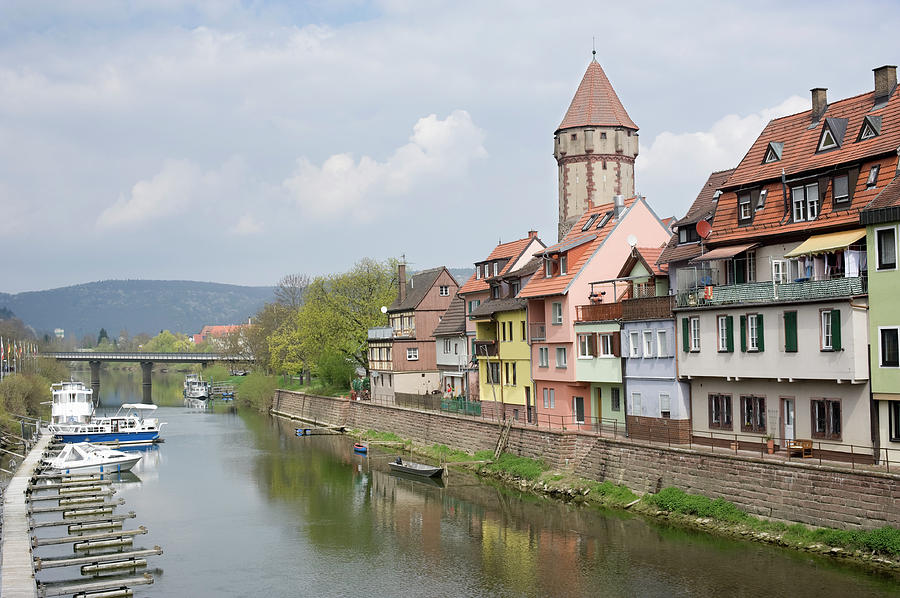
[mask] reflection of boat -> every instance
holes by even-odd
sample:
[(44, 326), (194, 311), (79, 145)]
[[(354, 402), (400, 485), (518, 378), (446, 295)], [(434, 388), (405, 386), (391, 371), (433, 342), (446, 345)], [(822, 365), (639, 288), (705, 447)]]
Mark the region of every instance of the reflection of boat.
[(405, 473), (397, 470), (391, 470), (390, 477), (407, 482), (414, 485), (422, 485), (440, 488), (445, 488), (445, 483), (441, 477), (425, 477), (421, 475)]
[(209, 398), (210, 394), (210, 383), (203, 380), (199, 374), (192, 374), (194, 373), (185, 375), (183, 395), (185, 399), (194, 399), (205, 400)]
[(184, 401), (184, 405), (186, 408), (200, 410), (205, 410), (211, 406), (211, 402), (209, 402), (203, 399), (185, 398)]
[(392, 471), (425, 477), (438, 477), (442, 475), (443, 471), (443, 467), (436, 467), (409, 461), (403, 461), (399, 456), (396, 460), (389, 463)]
[(67, 418), (59, 417), (64, 421), (57, 421), (56, 413), (57, 405), (65, 405), (66, 393), (54, 390), (52, 419), (56, 422), (49, 425), (49, 431), (66, 443), (83, 442), (106, 443), (116, 442), (121, 444), (130, 443), (144, 443), (158, 440), (162, 424), (156, 418), (144, 417), (144, 412), (157, 409), (156, 405), (148, 404), (122, 404), (114, 416), (91, 417), (88, 421), (71, 421)]
[(365, 454), (369, 451), (366, 445), (359, 443), (355, 443), (353, 446), (353, 451), (356, 453), (361, 454)]
[(116, 450), (98, 446), (85, 442), (65, 445), (58, 455), (49, 459), (45, 459), (44, 463), (52, 470), (67, 474), (72, 473), (107, 473), (128, 471), (141, 459), (140, 455), (129, 454)]

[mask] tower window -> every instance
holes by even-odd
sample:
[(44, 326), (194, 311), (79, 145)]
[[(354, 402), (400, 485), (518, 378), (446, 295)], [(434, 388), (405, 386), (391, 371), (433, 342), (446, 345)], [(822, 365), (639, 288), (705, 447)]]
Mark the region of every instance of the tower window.
[(571, 140), (574, 141), (577, 139), (577, 134), (573, 134), (575, 133), (571, 134)]
[(606, 139), (607, 137), (606, 132), (601, 132), (600, 134), (600, 138), (602, 139)]

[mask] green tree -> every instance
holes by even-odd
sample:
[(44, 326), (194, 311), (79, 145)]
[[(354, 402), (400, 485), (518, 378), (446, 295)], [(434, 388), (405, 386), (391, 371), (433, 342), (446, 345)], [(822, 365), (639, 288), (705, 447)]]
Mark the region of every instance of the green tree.
[(173, 333), (167, 330), (163, 330), (159, 334), (143, 344), (141, 351), (146, 352), (175, 353), (191, 352), (193, 348), (186, 335), (178, 333)]
[(109, 337), (107, 332), (105, 328), (101, 327), (98, 335), (97, 346), (102, 346), (105, 339), (109, 344)]

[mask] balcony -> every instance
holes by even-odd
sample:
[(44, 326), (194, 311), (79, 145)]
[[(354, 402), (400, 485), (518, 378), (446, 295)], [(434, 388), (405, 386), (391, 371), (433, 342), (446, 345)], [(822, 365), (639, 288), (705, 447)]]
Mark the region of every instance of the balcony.
[(487, 341), (476, 341), (474, 343), (474, 347), (475, 355), (479, 357), (496, 357), (498, 354), (497, 342), (493, 340)]
[(530, 341), (541, 341), (546, 339), (546, 326), (545, 322), (536, 322), (534, 323), (530, 323), (529, 325)]
[(390, 340), (393, 336), (393, 328), (389, 326), (383, 327), (376, 327), (368, 329), (368, 340)]
[(628, 299), (622, 301), (622, 320), (649, 320), (668, 319), (673, 317), (673, 309), (675, 305), (675, 295), (665, 295), (665, 296)]
[(416, 330), (413, 326), (412, 328), (408, 328), (396, 329), (393, 330), (393, 338), (398, 339), (414, 339), (416, 336)]
[(696, 307), (745, 303), (776, 303), (815, 299), (839, 298), (867, 294), (867, 278), (861, 277), (839, 278), (820, 280), (805, 280), (787, 283), (759, 282), (719, 286), (709, 286), (679, 293), (676, 297), (676, 307)]
[(622, 318), (623, 308), (622, 302), (604, 303), (576, 306), (576, 322), (594, 322), (612, 320), (617, 320)]

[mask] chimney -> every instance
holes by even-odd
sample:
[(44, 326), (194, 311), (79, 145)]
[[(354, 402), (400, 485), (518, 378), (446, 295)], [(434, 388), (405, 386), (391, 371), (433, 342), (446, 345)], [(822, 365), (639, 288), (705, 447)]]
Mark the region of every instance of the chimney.
[(811, 118), (812, 123), (818, 122), (826, 110), (827, 108), (827, 100), (826, 96), (827, 88), (814, 88), (810, 90), (811, 92), (811, 101), (812, 105)]
[(876, 104), (888, 98), (897, 86), (897, 67), (893, 65), (887, 65), (873, 69), (875, 86), (874, 93), (874, 100)]
[(614, 207), (614, 215), (617, 220), (625, 208), (625, 203), (623, 195), (614, 195), (613, 199)]
[(406, 266), (405, 261), (401, 261), (398, 265), (398, 274), (399, 296), (399, 302), (403, 302), (406, 297)]
[(537, 231), (535, 230), (530, 230), (529, 229), (527, 237), (532, 239), (535, 238), (537, 238)]

